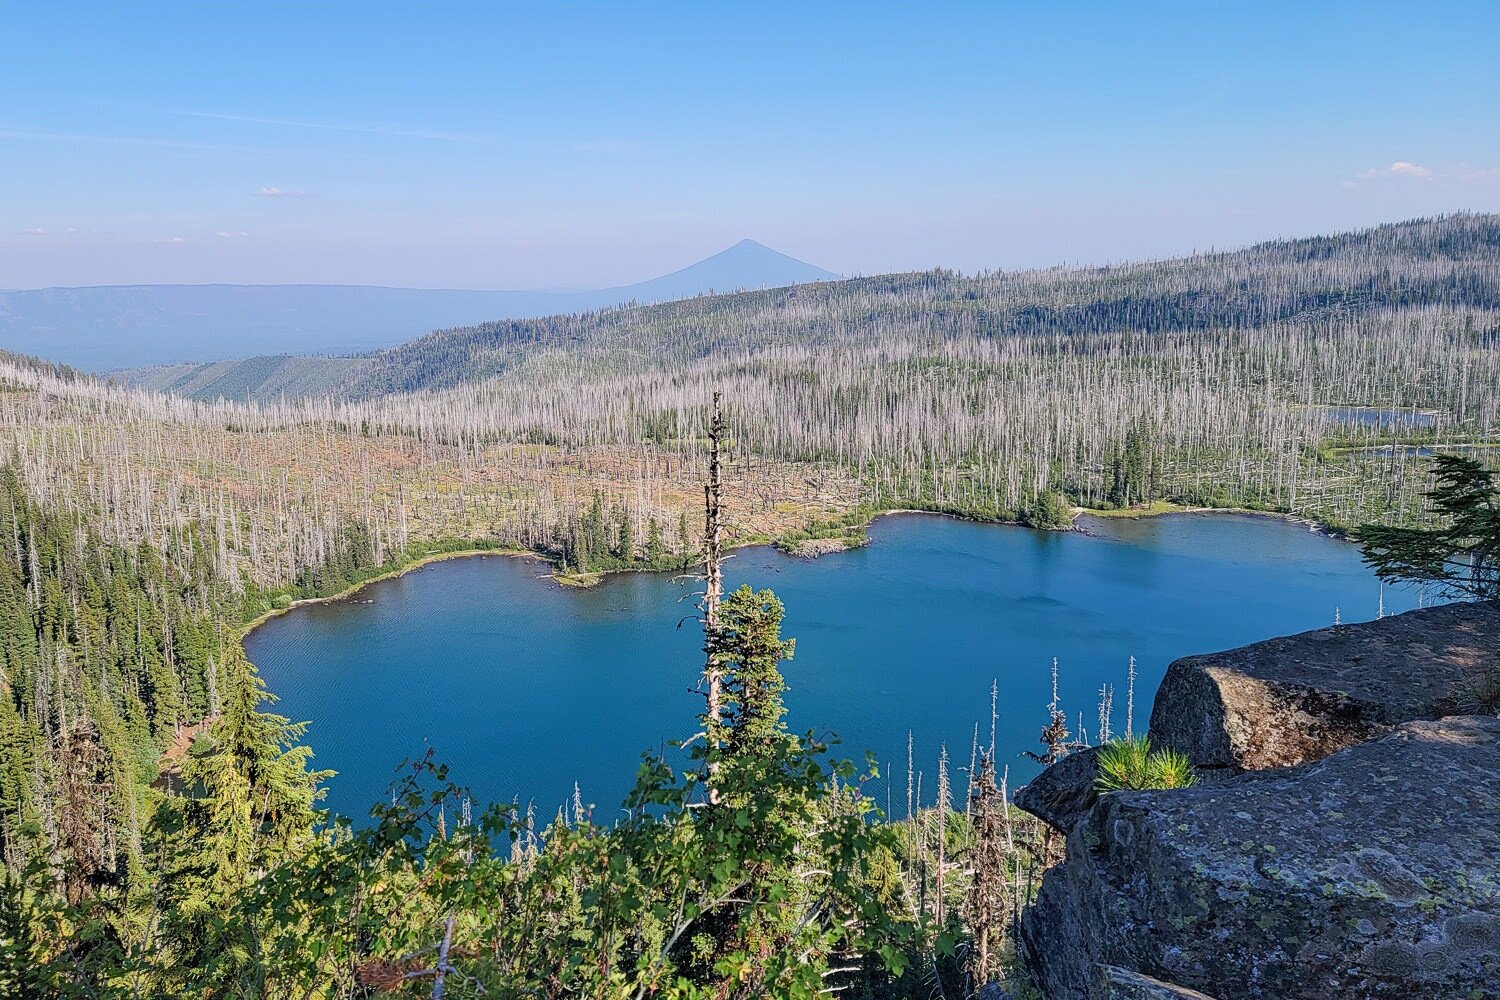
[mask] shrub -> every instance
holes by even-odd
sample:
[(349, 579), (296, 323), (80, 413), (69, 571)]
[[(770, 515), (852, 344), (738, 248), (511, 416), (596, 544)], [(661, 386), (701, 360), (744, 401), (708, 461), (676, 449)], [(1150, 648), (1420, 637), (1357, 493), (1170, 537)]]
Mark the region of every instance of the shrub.
[(1465, 685), (1459, 696), (1459, 709), (1467, 714), (1500, 715), (1500, 669), (1488, 669)]
[(1124, 790), (1167, 789), (1188, 787), (1196, 783), (1197, 777), (1186, 755), (1178, 751), (1167, 749), (1152, 751), (1148, 736), (1113, 739), (1100, 747), (1097, 757), (1099, 775), (1094, 785), (1101, 792)]

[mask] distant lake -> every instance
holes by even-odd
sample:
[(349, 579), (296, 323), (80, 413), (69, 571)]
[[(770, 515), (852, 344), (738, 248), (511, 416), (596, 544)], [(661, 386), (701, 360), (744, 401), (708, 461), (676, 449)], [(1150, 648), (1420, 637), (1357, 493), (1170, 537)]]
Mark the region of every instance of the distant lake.
[[(808, 561), (760, 548), (738, 551), (728, 566), (729, 583), (774, 588), (788, 607), (785, 634), (797, 639), (796, 656), (786, 667), (790, 727), (838, 733), (840, 754), (862, 762), (867, 747), (891, 765), (895, 801), (903, 801), (908, 730), (930, 801), (940, 744), (946, 741), (960, 790), (976, 722), (987, 734), (991, 679), (999, 680), (999, 741), (1014, 787), (1037, 771), (1019, 752), (1039, 749), (1053, 656), (1059, 660), (1062, 704), (1075, 731), (1080, 713), (1092, 739), (1100, 685), (1114, 684), (1114, 728), (1124, 728), (1127, 660), (1137, 657), (1136, 730), (1144, 730), (1156, 688), (1170, 660), (1302, 630), (1376, 617), (1381, 590), (1354, 546), (1289, 522), (1255, 516), (1182, 514), (1145, 519), (1083, 519), (1087, 533), (1049, 533), (921, 515), (885, 517), (872, 526), (870, 547)], [(664, 574), (620, 574), (589, 590), (565, 589), (543, 578), (545, 564), (491, 555), (437, 563), (367, 588), (345, 601), (300, 607), (254, 630), (245, 645), (287, 716), (313, 722), (308, 735), (320, 767), (337, 769), (328, 803), (356, 817), (382, 797), (400, 761), (431, 747), (479, 800), (534, 799), (540, 816), (548, 819), (579, 783), (584, 798), (609, 817), (632, 781), (640, 753), (694, 732), (701, 639), (688, 584)], [(1386, 588), (1386, 611), (1414, 608), (1415, 594)], [(884, 778), (870, 793), (884, 800)]]
[(1397, 409), (1373, 407), (1330, 406), (1321, 408), (1333, 421), (1341, 423), (1386, 428), (1431, 428), (1437, 425), (1437, 413), (1412, 409)]

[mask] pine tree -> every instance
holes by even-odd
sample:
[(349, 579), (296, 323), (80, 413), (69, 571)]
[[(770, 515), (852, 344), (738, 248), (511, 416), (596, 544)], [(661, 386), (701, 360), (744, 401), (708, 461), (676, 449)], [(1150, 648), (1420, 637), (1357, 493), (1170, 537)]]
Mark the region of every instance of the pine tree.
[(58, 995), (57, 986), (45, 959), (35, 926), (40, 921), (31, 904), (34, 887), (26, 885), (16, 872), (7, 867), (0, 874), (0, 996), (17, 1000), (45, 1000)]
[(1383, 582), (1431, 584), (1448, 593), (1486, 599), (1500, 598), (1500, 487), (1495, 476), (1472, 458), (1444, 453), (1434, 457), (1435, 481), (1426, 498), (1442, 523), (1432, 528), (1410, 528), (1368, 524), (1358, 531), (1365, 563), (1371, 566)]
[(662, 562), (664, 554), (663, 541), (661, 527), (656, 517), (652, 516), (648, 521), (646, 545), (646, 561), (653, 567), (659, 566)]
[(617, 541), (614, 555), (620, 562), (628, 565), (636, 560), (635, 542), (630, 518), (626, 512), (622, 510), (619, 515), (616, 535)]
[(679, 514), (677, 533), (677, 553), (681, 561), (681, 568), (685, 570), (691, 566), (695, 553), (689, 532), (687, 514), (685, 510)]

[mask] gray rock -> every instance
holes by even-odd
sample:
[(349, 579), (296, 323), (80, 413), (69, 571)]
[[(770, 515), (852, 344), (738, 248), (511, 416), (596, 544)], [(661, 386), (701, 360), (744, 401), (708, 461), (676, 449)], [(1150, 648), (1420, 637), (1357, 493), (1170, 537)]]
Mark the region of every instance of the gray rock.
[(1340, 626), (1270, 640), (1226, 652), (1184, 658), (1171, 663), (1156, 696), (1149, 729), (1153, 745), (1183, 750), (1197, 767), (1254, 770), (1303, 764), (1384, 734), (1400, 723), (1473, 711), (1466, 698), (1484, 673), (1500, 671), (1500, 602), (1454, 604), (1404, 613), (1366, 624)]
[(1099, 798), (1094, 785), (1098, 776), (1097, 757), (1098, 748), (1086, 748), (1069, 754), (1045, 769), (1031, 782), (1015, 792), (1013, 799), (1016, 806), (1038, 817), (1064, 833), (1069, 833), (1093, 807)]
[(1107, 793), (1068, 838), (1067, 860), (1046, 873), (1037, 901), (1023, 914), (1019, 944), (1051, 1000), (1104, 1000), (1096, 965), (1111, 965), (1227, 1000), (1429, 997), (1500, 998), (1500, 718), (1457, 717), (1405, 724), (1384, 737), (1300, 767), (1246, 773), (1219, 783), (1172, 791)]
[(1096, 994), (1104, 1000), (1213, 1000), (1213, 998), (1197, 991), (1173, 985), (1139, 973), (1113, 966), (1101, 965), (1096, 968)]

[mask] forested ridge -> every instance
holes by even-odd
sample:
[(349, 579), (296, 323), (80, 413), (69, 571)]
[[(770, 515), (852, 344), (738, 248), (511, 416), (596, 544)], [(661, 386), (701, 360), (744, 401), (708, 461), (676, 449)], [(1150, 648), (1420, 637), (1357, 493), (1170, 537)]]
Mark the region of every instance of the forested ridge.
[(937, 800), (912, 787), (900, 822), (876, 823), (861, 775), (783, 717), (779, 604), (771, 593), (731, 595), (705, 642), (730, 679), (723, 720), (684, 718), (683, 736), (698, 765), (684, 773), (649, 755), (623, 820), (580, 801), (541, 811), (469, 802), (436, 762), (422, 762), (358, 830), (317, 816), (317, 774), (298, 727), (276, 715), (238, 643), (244, 622), (443, 552), (479, 548), (534, 552), (571, 571), (692, 567), (704, 552), (703, 459), (715, 391), (725, 394), (725, 542), (848, 533), (881, 509), (911, 507), (1065, 527), (1075, 505), (1129, 510), (1162, 502), (1269, 509), (1338, 524), (1426, 525), (1431, 449), (1462, 449), (1491, 465), (1500, 419), (1500, 218), (1459, 216), (1163, 262), (1006, 275), (903, 274), (444, 332), (369, 360), (335, 398), (211, 403), (131, 390), (26, 358), (0, 358), (0, 434), (5, 442), (0, 537), (0, 833), (6, 881), (0, 911), (0, 988), (24, 996), (356, 996), (387, 989), (487, 996), (810, 996), (832, 984), (852, 996), (925, 996), (1004, 972), (1010, 923), (1055, 846), (1011, 811), (978, 726), (962, 793), (939, 764)]
[[(1118, 465), (1132, 433), (1145, 453), (1143, 499), (1285, 511), (1335, 525), (1415, 516), (1424, 472), (1406, 446), (1487, 444), (1500, 420), (1500, 217), (1461, 215), (1141, 264), (961, 276), (947, 271), (891, 275), (444, 331), (370, 358), (326, 387), (327, 399), (250, 406), (253, 421), (292, 422), (316, 414), (342, 426), (454, 443), (522, 442), (544, 448), (650, 447), (671, 453), (701, 438), (706, 397), (716, 386), (727, 393), (743, 452), (764, 461), (810, 464), (855, 478), (862, 503), (877, 508), (906, 506), (1006, 518), (1057, 508), (1060, 496), (1089, 507), (1119, 505)], [(1386, 422), (1356, 419), (1348, 407), (1394, 411)]]
[(212, 574), (212, 564), (188, 533), (167, 553), (146, 544), (131, 548), (103, 543), (74, 518), (39, 506), (21, 483), (14, 467), (0, 469), (0, 531), (6, 542), (0, 565), (0, 618), (5, 698), (0, 706), (5, 762), (0, 778), (0, 842), (7, 865), (14, 865), (48, 844), (78, 862), (69, 877), (69, 895), (76, 898), (84, 885), (120, 881), (142, 864), (143, 786), (156, 778), (159, 755), (183, 729), (219, 711), (221, 670), (233, 670), (239, 657), (237, 633), (226, 627), (225, 609), (237, 600)]
[(895, 337), (925, 342), (989, 340), (1014, 336), (1084, 338), (1108, 333), (1189, 334), (1213, 330), (1247, 331), (1292, 321), (1325, 322), (1416, 306), (1462, 305), (1488, 310), (1500, 308), (1495, 258), (1500, 251), (1500, 216), (1466, 215), (1383, 226), (1347, 234), (1270, 242), (1242, 250), (1111, 266), (982, 273), (971, 277), (945, 270), (884, 275), (534, 320), (514, 320), (438, 332), (373, 356), (363, 372), (336, 390), (344, 399), (455, 386), (504, 374), (547, 347), (584, 351), (596, 365), (632, 362), (671, 367), (702, 358), (725, 360), (777, 346), (811, 348), (883, 343)]

